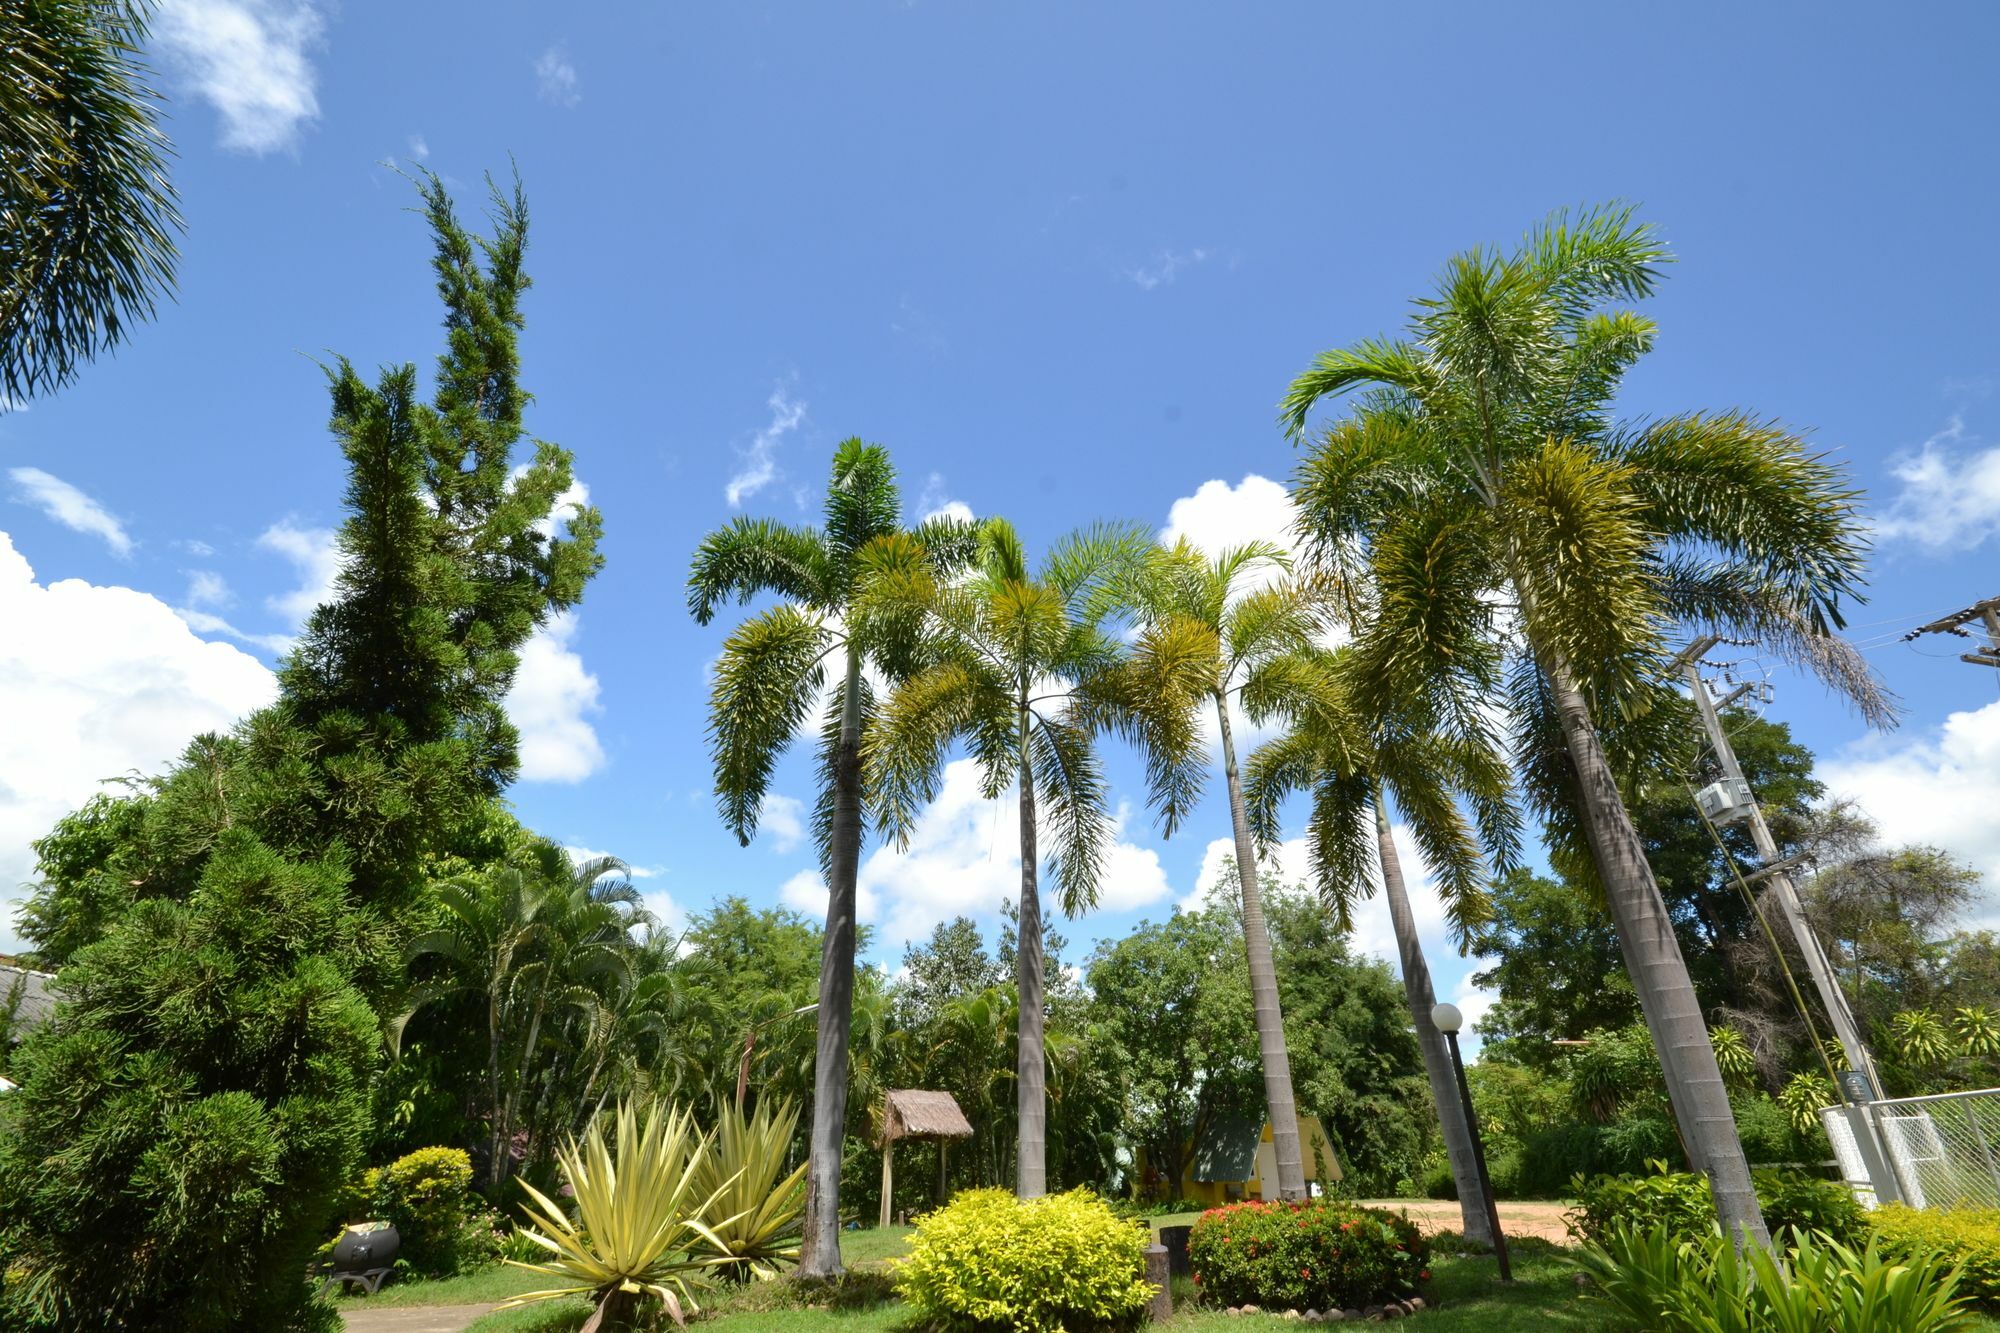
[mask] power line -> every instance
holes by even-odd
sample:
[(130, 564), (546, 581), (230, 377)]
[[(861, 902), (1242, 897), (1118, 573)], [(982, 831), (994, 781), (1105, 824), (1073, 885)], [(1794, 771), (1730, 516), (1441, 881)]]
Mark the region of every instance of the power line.
[(1977, 639), (1975, 632), (1967, 627), (1977, 621), (1984, 630), (1989, 642), (1960, 655), (1960, 660), (1969, 664), (2000, 668), (2000, 596), (1980, 601), (1909, 631), (1902, 636), (1902, 642), (1910, 642), (1929, 634), (1946, 634), (1969, 640)]

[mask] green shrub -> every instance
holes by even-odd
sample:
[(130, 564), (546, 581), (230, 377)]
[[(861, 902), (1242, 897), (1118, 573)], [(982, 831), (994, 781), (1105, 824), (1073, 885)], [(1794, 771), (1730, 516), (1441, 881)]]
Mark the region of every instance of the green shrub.
[(1751, 1173), (1767, 1227), (1774, 1235), (1782, 1229), (1819, 1233), (1850, 1247), (1866, 1244), (1866, 1215), (1847, 1185), (1792, 1170), (1758, 1169)]
[(1147, 1231), (1114, 1213), (1103, 1200), (1085, 1189), (1021, 1202), (1002, 1189), (961, 1191), (949, 1204), (921, 1218), (909, 1243), (909, 1256), (896, 1266), (896, 1285), (919, 1325), (946, 1330), (1008, 1329), (1026, 1333), (1070, 1333), (1135, 1324), (1145, 1310), (1152, 1291), (1143, 1274)]
[(400, 1258), (407, 1260), (414, 1270), (432, 1276), (448, 1275), (459, 1270), (462, 1236), (468, 1219), (467, 1204), (473, 1171), (469, 1156), (462, 1148), (432, 1147), (412, 1151), (380, 1172), (380, 1206), (387, 1219), (395, 1225), (401, 1237)]
[(1716, 1217), (1707, 1181), (1698, 1174), (1667, 1172), (1663, 1162), (1655, 1162), (1652, 1174), (1585, 1177), (1578, 1175), (1570, 1187), (1577, 1204), (1564, 1216), (1569, 1233), (1585, 1242), (1602, 1243), (1619, 1228), (1641, 1233), (1661, 1228), (1679, 1240), (1707, 1233), (1714, 1225)]
[[(1716, 1222), (1708, 1181), (1696, 1174), (1668, 1172), (1657, 1160), (1650, 1175), (1578, 1177), (1571, 1183), (1576, 1205), (1565, 1217), (1567, 1228), (1580, 1240), (1600, 1243), (1618, 1225), (1640, 1232), (1663, 1226), (1683, 1241), (1707, 1235)], [(1865, 1236), (1865, 1217), (1847, 1186), (1794, 1171), (1760, 1168), (1751, 1174), (1768, 1229), (1774, 1234), (1786, 1229), (1815, 1232), (1848, 1245), (1859, 1244)]]
[(1886, 1205), (1867, 1215), (1867, 1224), (1883, 1254), (1903, 1261), (1934, 1253), (1962, 1267), (1961, 1286), (1975, 1299), (1987, 1305), (2000, 1305), (2000, 1209), (1915, 1210), (1902, 1205)]
[(1188, 1243), (1191, 1268), (1206, 1300), (1225, 1306), (1252, 1303), (1272, 1309), (1324, 1309), (1372, 1304), (1409, 1295), (1427, 1274), (1423, 1267), (1427, 1249), (1415, 1227), (1399, 1214), (1322, 1200), (1304, 1203), (1251, 1202), (1210, 1210), (1196, 1221)]
[(1799, 1232), (1779, 1233), (1778, 1253), (1750, 1245), (1739, 1256), (1733, 1243), (1714, 1228), (1694, 1240), (1682, 1239), (1665, 1226), (1640, 1230), (1616, 1223), (1601, 1244), (1584, 1245), (1575, 1262), (1592, 1283), (1592, 1298), (1615, 1311), (1617, 1326), (1657, 1333), (1717, 1333), (1721, 1330), (1812, 1330), (1816, 1333), (1938, 1333), (1965, 1328), (1967, 1298), (1958, 1292), (1958, 1276), (1943, 1259), (1925, 1254), (1903, 1264), (1885, 1257), (1873, 1242), (1862, 1252)]

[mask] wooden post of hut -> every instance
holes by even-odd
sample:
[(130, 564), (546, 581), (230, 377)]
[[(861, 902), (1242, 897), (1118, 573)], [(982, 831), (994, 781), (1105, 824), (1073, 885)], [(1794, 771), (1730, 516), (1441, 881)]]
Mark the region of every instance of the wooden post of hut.
[(933, 1140), (939, 1142), (941, 1158), (946, 1141), (971, 1137), (974, 1131), (951, 1095), (941, 1091), (911, 1090), (891, 1090), (886, 1093), (882, 1123), (882, 1150), (883, 1158), (880, 1225), (887, 1226), (891, 1222), (893, 1189), (893, 1154), (896, 1143), (905, 1140)]

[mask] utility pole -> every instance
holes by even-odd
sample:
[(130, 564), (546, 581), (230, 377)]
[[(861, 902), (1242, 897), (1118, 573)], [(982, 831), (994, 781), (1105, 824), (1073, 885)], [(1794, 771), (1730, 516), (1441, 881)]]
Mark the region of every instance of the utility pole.
[(1775, 900), (1810, 973), (1850, 1068), (1865, 1086), (1854, 1088), (1848, 1075), (1840, 1080), (1846, 1118), (1878, 1202), (1902, 1202), (1910, 1193), (1897, 1158), (1890, 1154), (1872, 1103), (1882, 1098), (1880, 1079), (1850, 1006), (1815, 933), (1811, 929), (1791, 878), (1720, 720), (1720, 709), (1748, 690), (1745, 685), (1719, 701), (1712, 697), (1701, 674), (1700, 657), (1720, 640), (1708, 636), (1692, 643), (1681, 655), (1693, 699), (1729, 786), (1732, 806), (1740, 796), (1751, 837), (1765, 867), (1746, 878), (1771, 880), (1769, 897)]
[(1880, 1086), (1872, 1058), (1862, 1038), (1847, 999), (1818, 940), (1807, 921), (1798, 895), (1761, 811), (1750, 789), (1720, 718), (1719, 708), (1701, 675), (1699, 656), (1717, 641), (1711, 639), (1692, 646), (1686, 657), (1686, 672), (1692, 696), (1725, 777), (1748, 800), (1747, 821), (1751, 837), (1765, 868), (1755, 876), (1770, 880), (1770, 895), (1776, 902), (1807, 965), (1850, 1067), (1866, 1075), (1879, 1096)]
[(1989, 598), (1915, 629), (1902, 636), (1902, 642), (1909, 642), (1925, 634), (1946, 633), (1967, 639), (1975, 637), (1965, 626), (1976, 620), (1982, 622), (1989, 640), (1988, 644), (1961, 655), (1961, 661), (1971, 664), (2000, 668), (2000, 597)]

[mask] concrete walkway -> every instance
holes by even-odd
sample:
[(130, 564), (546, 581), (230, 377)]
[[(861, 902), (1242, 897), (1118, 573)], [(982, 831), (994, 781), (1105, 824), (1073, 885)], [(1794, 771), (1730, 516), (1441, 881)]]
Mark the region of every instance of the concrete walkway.
[(342, 1313), (344, 1333), (461, 1333), (477, 1319), (495, 1308), (493, 1304), (474, 1305), (386, 1307), (371, 1309), (346, 1308)]

